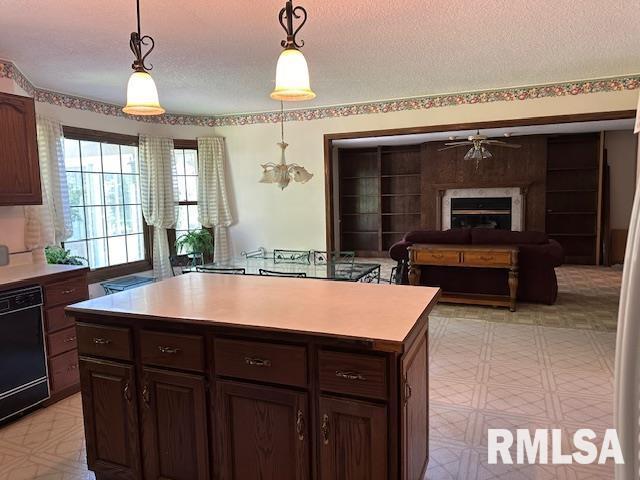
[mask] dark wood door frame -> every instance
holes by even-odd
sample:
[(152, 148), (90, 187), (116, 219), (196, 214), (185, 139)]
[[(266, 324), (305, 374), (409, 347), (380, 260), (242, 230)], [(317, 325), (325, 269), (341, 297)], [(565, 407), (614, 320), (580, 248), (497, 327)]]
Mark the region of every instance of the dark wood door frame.
[(324, 172), (325, 176), (326, 248), (330, 251), (335, 249), (334, 232), (334, 218), (335, 206), (333, 200), (333, 141), (347, 139), (376, 137), (381, 136), (392, 136), (454, 131), (541, 125), (552, 124), (589, 122), (594, 121), (617, 120), (635, 118), (636, 110), (621, 110), (619, 111), (597, 112), (580, 114), (558, 115), (491, 121), (451, 124), (446, 124), (401, 128), (324, 134)]

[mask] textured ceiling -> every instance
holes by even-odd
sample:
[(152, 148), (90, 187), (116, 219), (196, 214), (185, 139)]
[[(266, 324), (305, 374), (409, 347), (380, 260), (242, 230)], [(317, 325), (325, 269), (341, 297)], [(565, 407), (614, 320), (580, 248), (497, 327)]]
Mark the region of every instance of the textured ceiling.
[[(303, 50), (309, 63), (313, 88), (318, 99), (291, 107), (320, 106), (624, 75), (640, 73), (640, 2), (636, 0), (429, 0), (301, 0), (294, 2), (308, 8), (309, 20), (299, 35), (306, 43)], [(276, 17), (285, 0), (245, 0), (224, 2), (209, 0), (141, 0), (143, 34), (152, 35), (157, 47), (148, 60), (157, 67), (153, 70), (163, 106), (171, 113), (217, 114), (274, 110), (279, 106), (267, 96), (272, 88), (280, 41), (284, 36)], [(14, 62), (37, 87), (119, 104), (123, 102), (133, 54), (128, 49), (128, 35), (135, 27), (135, 0), (0, 0), (0, 57)]]

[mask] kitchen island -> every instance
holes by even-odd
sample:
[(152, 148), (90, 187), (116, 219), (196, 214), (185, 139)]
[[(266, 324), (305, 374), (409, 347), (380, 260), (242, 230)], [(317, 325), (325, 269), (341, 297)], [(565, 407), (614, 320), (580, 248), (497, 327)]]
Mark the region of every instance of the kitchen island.
[(66, 313), (76, 321), (88, 465), (99, 479), (273, 479), (417, 480), (424, 477), (428, 458), (427, 320), (440, 292), (437, 288), (357, 284), (317, 280), (191, 273), (146, 286), (69, 306)]

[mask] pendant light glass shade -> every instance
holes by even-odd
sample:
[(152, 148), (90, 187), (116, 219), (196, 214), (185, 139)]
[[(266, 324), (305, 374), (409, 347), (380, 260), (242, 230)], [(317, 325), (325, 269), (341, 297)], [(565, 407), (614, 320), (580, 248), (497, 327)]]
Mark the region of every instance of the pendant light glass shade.
[(273, 100), (295, 101), (310, 100), (316, 97), (316, 94), (311, 90), (310, 86), (308, 66), (305, 58), (301, 51), (296, 48), (286, 48), (281, 53), (277, 63), (276, 74), (276, 83), (274, 91), (270, 95)]
[(165, 113), (165, 109), (160, 106), (157, 89), (154, 81), (150, 74), (144, 71), (134, 71), (129, 79), (127, 87), (127, 103), (123, 110), (126, 113), (132, 115), (157, 115)]

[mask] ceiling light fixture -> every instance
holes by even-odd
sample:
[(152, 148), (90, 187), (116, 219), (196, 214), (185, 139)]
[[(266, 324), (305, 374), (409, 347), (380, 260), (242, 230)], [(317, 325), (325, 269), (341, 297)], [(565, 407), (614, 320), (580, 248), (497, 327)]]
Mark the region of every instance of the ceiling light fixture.
[[(303, 40), (297, 41), (296, 36), (307, 20), (307, 12), (302, 6), (293, 7), (292, 0), (287, 0), (285, 7), (280, 10), (279, 21), (288, 37), (280, 43), (284, 49), (281, 53), (277, 63), (275, 88), (270, 95), (272, 99), (283, 101), (295, 101), (310, 100), (316, 97), (310, 86), (308, 66), (305, 58), (300, 49), (305, 45)], [(293, 23), (294, 19), (302, 19), (298, 27), (294, 30)]]
[[(154, 42), (153, 38), (147, 35), (141, 36), (140, 11), (140, 1), (136, 0), (137, 10), (137, 32), (132, 32), (130, 38), (130, 47), (135, 56), (135, 59), (132, 65), (134, 71), (129, 79), (127, 87), (127, 103), (122, 112), (132, 115), (158, 115), (162, 114), (166, 111), (159, 103), (157, 88), (153, 79), (148, 71), (152, 70), (153, 65), (146, 65), (145, 60), (154, 48)], [(149, 48), (143, 56), (142, 52), (142, 47), (149, 44)]]
[(281, 100), (281, 114), (280, 118), (281, 126), (281, 140), (278, 144), (282, 150), (281, 155), (281, 160), (279, 164), (271, 162), (261, 165), (263, 169), (263, 175), (258, 183), (275, 183), (283, 190), (287, 187), (291, 180), (301, 183), (307, 183), (314, 175), (308, 172), (305, 168), (296, 164), (286, 164), (285, 151), (288, 145), (284, 140), (284, 115), (283, 104)]

